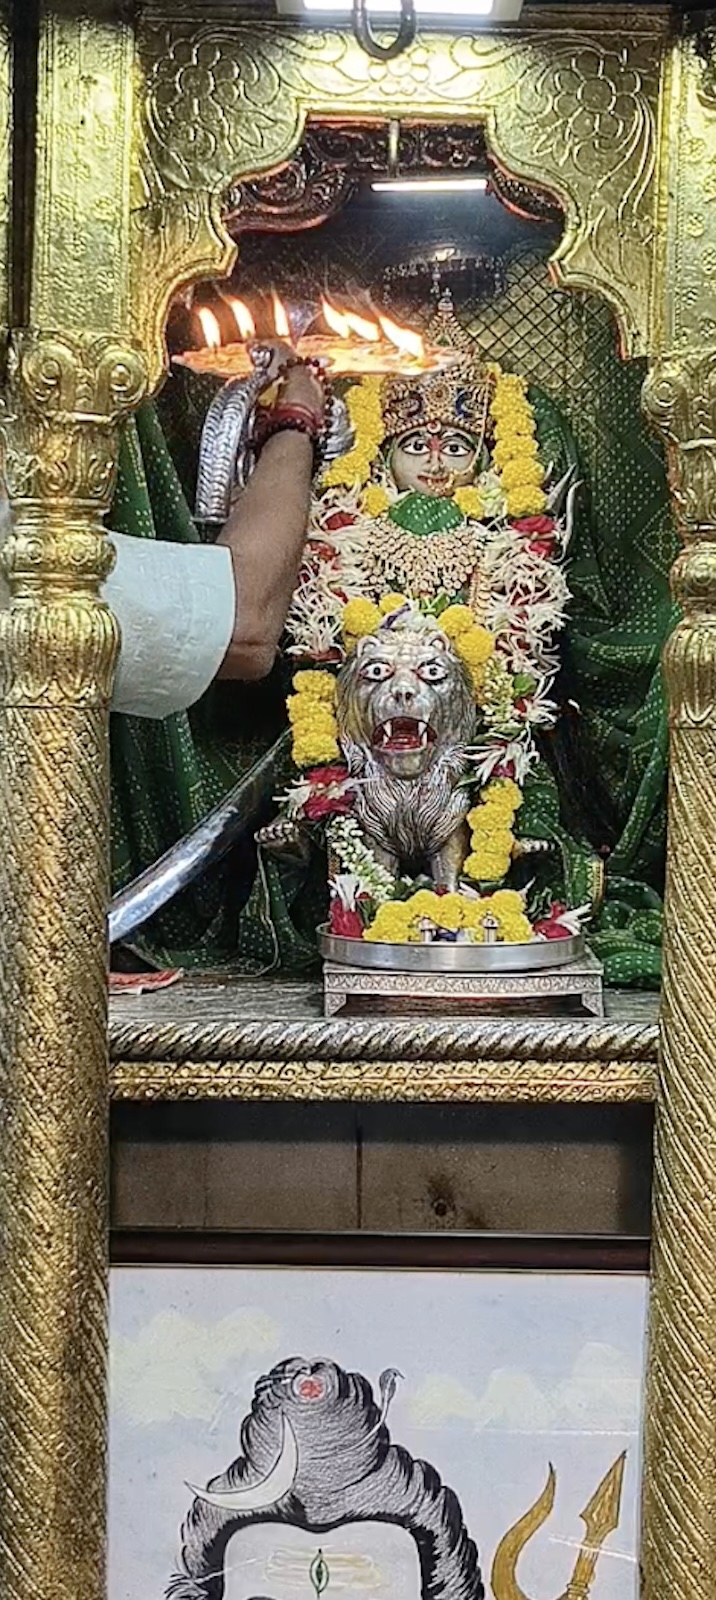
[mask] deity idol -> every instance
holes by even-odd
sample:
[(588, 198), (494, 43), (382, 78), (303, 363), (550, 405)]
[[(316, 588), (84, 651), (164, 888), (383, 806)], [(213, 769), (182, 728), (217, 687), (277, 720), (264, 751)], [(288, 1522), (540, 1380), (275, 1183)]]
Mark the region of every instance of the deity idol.
[[(556, 707), (549, 695), (559, 666), (558, 640), (569, 598), (564, 567), (576, 487), (545, 458), (527, 385), (521, 377), (479, 365), (459, 329), (460, 365), (425, 377), (368, 378), (351, 385), (343, 398), (353, 430), (353, 445), (325, 468), (315, 493), (305, 558), (289, 619), (289, 650), (301, 663), (288, 704), (298, 778), (287, 795), (285, 819), (264, 834), (265, 844), (284, 843), (320, 819), (326, 828), (332, 891), (332, 928), (353, 936), (402, 942), (422, 937), (524, 941), (537, 931), (566, 934), (576, 925), (566, 908), (543, 889), (529, 907), (527, 890), (506, 886), (514, 864), (535, 850), (550, 850), (560, 827), (538, 829), (540, 843), (520, 836), (519, 811), (545, 777), (537, 740), (555, 721)], [(450, 308), (441, 307), (443, 328), (456, 328)]]

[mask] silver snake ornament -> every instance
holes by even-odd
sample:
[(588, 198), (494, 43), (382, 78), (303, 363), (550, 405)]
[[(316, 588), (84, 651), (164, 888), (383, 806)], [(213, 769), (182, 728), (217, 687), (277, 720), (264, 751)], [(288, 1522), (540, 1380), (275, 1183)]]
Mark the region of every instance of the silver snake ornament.
[[(275, 379), (273, 347), (256, 344), (248, 349), (255, 371), (247, 378), (230, 379), (217, 392), (207, 411), (200, 442), (194, 518), (199, 522), (224, 523), (234, 502), (248, 481), (255, 463), (252, 445), (255, 426), (256, 406), (261, 395)], [(321, 455), (321, 465), (342, 455), (352, 447), (354, 435), (344, 402), (333, 395)]]

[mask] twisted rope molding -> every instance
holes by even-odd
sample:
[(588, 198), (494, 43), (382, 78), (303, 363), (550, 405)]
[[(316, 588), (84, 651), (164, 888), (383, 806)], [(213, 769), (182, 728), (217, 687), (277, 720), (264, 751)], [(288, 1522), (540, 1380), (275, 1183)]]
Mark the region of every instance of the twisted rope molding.
[(595, 1069), (627, 1062), (645, 1065), (649, 1079), (657, 1061), (657, 1024), (563, 1019), (416, 1020), (405, 1018), (288, 1021), (282, 1020), (223, 1022), (122, 1022), (114, 1006), (110, 1021), (110, 1050), (112, 1060), (128, 1072), (130, 1064), (163, 1062), (167, 1071), (172, 1063), (248, 1063), (256, 1060), (277, 1063), (360, 1063), (363, 1070), (383, 1062), (419, 1065), (461, 1063), (474, 1071), (480, 1062), (486, 1070), (493, 1063), (523, 1064), (548, 1063), (553, 1069), (568, 1062), (591, 1064)]

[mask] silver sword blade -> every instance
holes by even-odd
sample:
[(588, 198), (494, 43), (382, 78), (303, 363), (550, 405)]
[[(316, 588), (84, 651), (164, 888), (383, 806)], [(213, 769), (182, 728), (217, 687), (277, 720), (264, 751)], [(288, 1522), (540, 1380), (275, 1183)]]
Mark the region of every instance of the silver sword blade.
[(291, 735), (288, 728), (223, 799), (196, 827), (115, 896), (111, 901), (108, 917), (109, 945), (124, 941), (189, 885), (205, 870), (223, 857), (237, 838), (254, 820), (265, 802), (274, 793), (279, 768), (287, 751)]

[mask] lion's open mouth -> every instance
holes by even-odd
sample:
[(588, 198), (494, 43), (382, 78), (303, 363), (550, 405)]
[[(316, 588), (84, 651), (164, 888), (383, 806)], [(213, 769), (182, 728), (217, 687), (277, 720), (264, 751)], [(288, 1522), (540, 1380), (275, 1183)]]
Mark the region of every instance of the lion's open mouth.
[(373, 749), (379, 752), (401, 752), (424, 749), (435, 741), (435, 733), (427, 722), (409, 717), (393, 717), (380, 724), (373, 733)]

